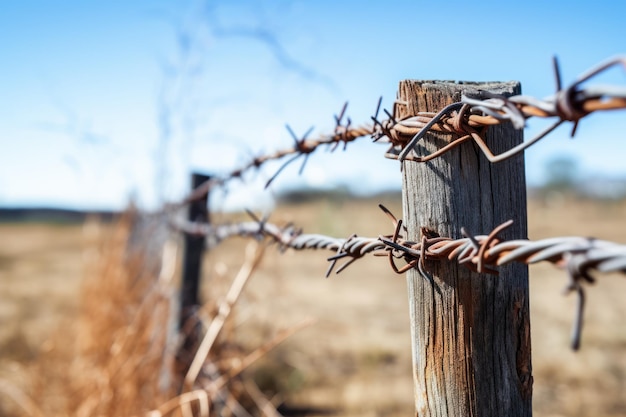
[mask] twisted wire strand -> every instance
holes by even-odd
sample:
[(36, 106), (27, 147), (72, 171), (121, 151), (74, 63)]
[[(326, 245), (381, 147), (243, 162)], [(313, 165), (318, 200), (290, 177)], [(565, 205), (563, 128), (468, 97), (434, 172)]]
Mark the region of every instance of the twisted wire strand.
[[(626, 56), (617, 56), (604, 61), (581, 74), (572, 84), (562, 89), (558, 63), (555, 57), (553, 62), (557, 88), (556, 93), (543, 99), (522, 95), (508, 97), (483, 91), (463, 95), (460, 102), (451, 104), (438, 112), (421, 112), (414, 116), (397, 120), (388, 111), (384, 110), (388, 118), (383, 120), (378, 119), (382, 97), (378, 104), (375, 115), (371, 117), (373, 123), (354, 127), (350, 119), (342, 122), (347, 108), (346, 102), (339, 115), (335, 116), (335, 130), (329, 134), (322, 134), (316, 139), (307, 139), (310, 130), (299, 139), (287, 125), (287, 129), (294, 140), (294, 146), (269, 154), (256, 157), (244, 165), (219, 178), (212, 178), (199, 186), (173, 207), (181, 207), (207, 194), (210, 190), (224, 185), (234, 179), (242, 177), (245, 172), (259, 168), (268, 161), (291, 156), (266, 183), (266, 188), (287, 165), (302, 157), (303, 161), (300, 171), (304, 168), (309, 155), (322, 146), (329, 146), (332, 152), (342, 144), (345, 149), (349, 143), (364, 137), (370, 137), (376, 142), (391, 143), (385, 154), (386, 158), (424, 162), (440, 156), (467, 140), (474, 140), (491, 163), (508, 159), (534, 144), (565, 122), (573, 122), (572, 136), (574, 136), (579, 121), (593, 112), (626, 109), (626, 87), (612, 85), (606, 86), (600, 85), (581, 87), (582, 84), (612, 67), (620, 65), (626, 69)], [(523, 129), (527, 119), (532, 117), (557, 118), (555, 122), (535, 137), (501, 154), (494, 155), (483, 139), (485, 129), (495, 124), (510, 123), (517, 129)], [(448, 145), (428, 156), (419, 156), (412, 154), (413, 149), (429, 130), (456, 135)], [(407, 103), (395, 102), (400, 105)]]
[[(385, 156), (394, 159), (423, 162), (437, 157), (470, 138), (476, 141), (489, 161), (495, 163), (510, 158), (537, 142), (563, 123), (568, 121), (573, 123), (572, 138), (580, 120), (584, 117), (596, 111), (622, 109), (626, 108), (626, 88), (619, 86), (591, 86), (582, 88), (581, 84), (614, 66), (621, 65), (626, 69), (626, 57), (617, 56), (607, 60), (590, 69), (581, 75), (571, 84), (562, 89), (558, 64), (554, 57), (554, 68), (557, 87), (556, 93), (541, 100), (529, 96), (519, 95), (509, 97), (482, 91), (463, 96), (460, 102), (451, 104), (438, 113), (424, 112), (396, 123), (403, 125), (403, 129), (396, 129), (402, 133), (391, 140), (392, 144)], [(533, 138), (499, 155), (494, 155), (484, 142), (483, 133), (479, 133), (476, 129), (510, 121), (515, 129), (522, 129), (529, 117), (558, 118), (553, 124)], [(426, 133), (431, 130), (447, 133), (455, 133), (459, 136), (439, 151), (424, 157), (409, 155)], [(462, 112), (463, 105), (467, 105)]]
[[(217, 225), (187, 222), (179, 222), (172, 225), (177, 229), (189, 234), (206, 237), (212, 245), (234, 236), (249, 237), (259, 239), (268, 238), (283, 250), (290, 248), (296, 250), (331, 250), (336, 254), (326, 259), (330, 262), (326, 278), (334, 271), (338, 274), (355, 261), (368, 254), (387, 256), (393, 270), (400, 274), (416, 267), (422, 276), (429, 278), (424, 262), (446, 260), (456, 262), (477, 273), (498, 274), (496, 267), (515, 262), (530, 264), (541, 262), (549, 262), (567, 271), (569, 279), (565, 290), (576, 294), (578, 299), (573, 329), (571, 346), (574, 350), (579, 349), (582, 329), (585, 294), (582, 284), (596, 282), (590, 272), (594, 270), (604, 273), (615, 272), (626, 274), (626, 245), (593, 238), (573, 237), (557, 237), (533, 241), (525, 239), (503, 241), (497, 235), (511, 224), (511, 220), (497, 227), (489, 234), (473, 236), (463, 229), (464, 238), (456, 239), (441, 237), (424, 237), (418, 242), (407, 241), (398, 233), (402, 230), (402, 223), (394, 219), (395, 233), (375, 238), (352, 235), (348, 238), (339, 238), (316, 234), (306, 234), (292, 225), (281, 227), (263, 220)], [(406, 266), (399, 269), (395, 266), (394, 259), (404, 259)], [(335, 266), (340, 259), (347, 259), (341, 267)]]
[[(286, 161), (266, 183), (266, 189), (285, 167), (302, 156), (304, 160), (300, 172), (301, 174), (309, 155), (322, 146), (328, 146), (331, 152), (335, 151), (342, 142), (344, 151), (350, 142), (372, 135), (373, 129), (369, 126), (352, 127), (350, 119), (344, 126), (340, 117), (335, 116), (337, 126), (332, 134), (322, 134), (316, 139), (307, 139), (309, 132), (299, 139), (295, 135), (289, 126), (286, 127), (292, 135), (295, 143), (294, 147), (278, 150), (273, 153), (256, 157), (244, 165), (221, 177), (216, 177), (209, 179), (193, 190), (179, 202), (169, 207), (173, 209), (182, 207), (207, 195), (211, 190), (225, 185), (232, 180), (242, 178), (245, 173), (253, 169), (258, 169), (264, 164), (269, 161), (282, 159), (288, 156), (293, 157)], [(342, 112), (347, 108), (346, 103)]]
[(369, 253), (386, 248), (385, 244), (376, 238), (370, 238), (354, 236), (347, 239), (332, 237), (320, 234), (305, 234), (299, 229), (291, 225), (283, 227), (270, 223), (255, 221), (215, 225), (202, 223), (184, 222), (173, 223), (174, 228), (190, 235), (207, 237), (209, 244), (213, 246), (226, 239), (237, 236), (260, 239), (268, 238), (273, 242), (278, 244), (281, 249), (308, 250), (324, 249), (339, 252), (353, 258), (359, 258)]

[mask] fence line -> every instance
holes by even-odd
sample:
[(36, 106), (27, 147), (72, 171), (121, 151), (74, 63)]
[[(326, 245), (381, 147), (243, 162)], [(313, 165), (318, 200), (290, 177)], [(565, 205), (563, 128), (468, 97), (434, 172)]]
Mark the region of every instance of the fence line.
[[(581, 84), (614, 66), (621, 65), (626, 69), (626, 57), (614, 57), (599, 64), (580, 75), (572, 84), (562, 89), (558, 65), (555, 58), (554, 65), (557, 93), (542, 100), (522, 95), (508, 97), (486, 92), (470, 95), (463, 95), (461, 101), (447, 106), (437, 113), (422, 112), (402, 120), (397, 120), (386, 109), (387, 120), (378, 120), (382, 99), (378, 103), (372, 126), (352, 127), (352, 122), (348, 117), (344, 123), (347, 102), (335, 119), (336, 126), (333, 133), (321, 136), (317, 139), (308, 139), (311, 129), (300, 138), (287, 126), (294, 142), (293, 147), (255, 158), (247, 164), (223, 177), (214, 177), (197, 187), (179, 203), (171, 205), (169, 209), (182, 207), (204, 196), (213, 188), (225, 185), (230, 180), (242, 177), (244, 173), (269, 161), (291, 156), (267, 182), (266, 188), (287, 165), (302, 157), (302, 172), (310, 154), (323, 145), (330, 146), (332, 151), (362, 137), (371, 136), (374, 142), (390, 143), (390, 147), (385, 154), (387, 158), (424, 162), (440, 156), (465, 141), (474, 140), (492, 164), (516, 155), (543, 138), (566, 121), (573, 122), (572, 137), (580, 120), (595, 111), (626, 109), (626, 88), (618, 86), (593, 86), (582, 88)], [(208, 225), (171, 219), (173, 228), (188, 234), (207, 237), (210, 246), (232, 236), (242, 236), (260, 239), (268, 238), (283, 250), (290, 248), (297, 250), (324, 249), (337, 252), (328, 258), (330, 264), (325, 276), (340, 272), (357, 260), (368, 254), (386, 256), (394, 272), (403, 273), (415, 267), (423, 276), (428, 277), (424, 262), (445, 259), (458, 262), (475, 272), (497, 274), (496, 267), (515, 262), (530, 264), (542, 261), (550, 262), (566, 270), (569, 278), (566, 290), (577, 294), (578, 300), (572, 342), (574, 350), (579, 346), (585, 296), (582, 284), (595, 282), (590, 271), (626, 273), (626, 246), (598, 239), (578, 237), (559, 237), (533, 241), (525, 239), (503, 241), (497, 235), (512, 224), (512, 220), (497, 227), (489, 234), (475, 236), (462, 228), (463, 239), (428, 235), (423, 229), (420, 242), (408, 241), (403, 237), (407, 230), (388, 209), (380, 207), (390, 217), (394, 225), (394, 233), (382, 236), (338, 238), (316, 234), (306, 234), (293, 225), (281, 227), (258, 218), (251, 213), (252, 221), (232, 224)], [(558, 118), (554, 123), (534, 138), (498, 155), (494, 155), (484, 142), (483, 135), (490, 126), (509, 122), (517, 129), (523, 128), (529, 117)], [(420, 156), (414, 151), (424, 134), (430, 130), (452, 134), (456, 136), (451, 142), (430, 155)], [(394, 262), (401, 258), (407, 263), (399, 268)], [(396, 100), (394, 106), (402, 106), (408, 103)], [(337, 262), (344, 259), (345, 263), (337, 268)]]

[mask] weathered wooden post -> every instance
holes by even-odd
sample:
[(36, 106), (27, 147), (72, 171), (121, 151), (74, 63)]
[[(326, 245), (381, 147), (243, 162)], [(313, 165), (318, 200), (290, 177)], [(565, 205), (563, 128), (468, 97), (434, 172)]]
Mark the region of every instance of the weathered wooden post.
[[(414, 268), (407, 275), (411, 326), (416, 412), (418, 416), (501, 417), (531, 416), (532, 378), (529, 311), (528, 269), (524, 264), (513, 264), (500, 268), (499, 276), (474, 273), (452, 262), (425, 262), (432, 279), (426, 279)], [(506, 239), (527, 238), (526, 195), (523, 154), (492, 165), (474, 144), (467, 142), (440, 157), (424, 163), (405, 161), (403, 165), (403, 214), (410, 240), (419, 241), (420, 228), (425, 227), (443, 236), (461, 238), (461, 226), (476, 234), (487, 234), (496, 226), (511, 218), (515, 224), (500, 235)], [(400, 82), (396, 112), (398, 118), (415, 115), (421, 111), (437, 112), (447, 105), (460, 100), (462, 91), (485, 90), (511, 95), (520, 93), (520, 83), (464, 83), (407, 80)], [(497, 154), (523, 141), (523, 133), (507, 124), (490, 127), (486, 136), (487, 143)], [(420, 154), (430, 153), (448, 143), (452, 137), (448, 134), (428, 133), (415, 150)]]

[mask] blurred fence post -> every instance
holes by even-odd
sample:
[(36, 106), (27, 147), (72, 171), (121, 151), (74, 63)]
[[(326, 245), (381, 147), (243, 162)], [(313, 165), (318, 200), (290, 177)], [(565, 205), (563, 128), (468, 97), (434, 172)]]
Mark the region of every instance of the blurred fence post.
[[(477, 274), (456, 263), (425, 261), (425, 270), (431, 275), (424, 278), (416, 268), (407, 274), (411, 327), (414, 387), (416, 412), (420, 416), (531, 416), (532, 380), (530, 334), (528, 272), (527, 265), (516, 263), (499, 268), (499, 275)], [(470, 140), (438, 158), (422, 163), (407, 161), (403, 163), (403, 213), (409, 240), (419, 242), (421, 231), (460, 239), (462, 226), (475, 235), (486, 234), (508, 219), (514, 219), (514, 225), (499, 235), (504, 239), (527, 238), (526, 193), (523, 154), (492, 165)], [(400, 83), (395, 117), (401, 119), (422, 112), (436, 112), (448, 104), (460, 101), (463, 91), (485, 90), (507, 95), (520, 94), (519, 82), (497, 83), (464, 83), (405, 80)], [(507, 123), (489, 127), (486, 137), (487, 143), (497, 154), (523, 141), (523, 133)], [(427, 134), (414, 150), (421, 155), (428, 154), (450, 142), (451, 135), (433, 132)]]
[[(202, 266), (202, 260), (205, 248), (205, 237), (184, 234), (184, 247), (181, 283), (179, 297), (178, 327), (183, 339), (177, 354), (178, 374), (181, 379), (181, 390), (183, 380), (194, 357), (200, 339), (200, 324), (195, 314), (200, 303), (199, 294)], [(190, 222), (209, 223), (208, 192), (204, 197), (193, 201), (189, 204), (187, 217)], [(191, 173), (191, 189), (193, 190), (210, 178), (209, 176), (197, 173)]]
[[(205, 248), (205, 237), (186, 234), (184, 236), (184, 248), (181, 285), (180, 294), (180, 328), (184, 329), (188, 320), (193, 314), (199, 303), (199, 291), (203, 257)], [(208, 192), (203, 198), (195, 200), (189, 204), (188, 219), (190, 222), (209, 223), (208, 196)], [(210, 179), (209, 176), (197, 173), (192, 173), (191, 180), (191, 189), (194, 189)]]

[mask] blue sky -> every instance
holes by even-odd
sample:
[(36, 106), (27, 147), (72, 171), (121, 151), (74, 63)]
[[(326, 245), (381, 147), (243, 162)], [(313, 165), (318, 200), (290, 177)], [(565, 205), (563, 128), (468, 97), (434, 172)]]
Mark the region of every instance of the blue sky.
[[(256, 155), (292, 145), (284, 124), (289, 123), (298, 134), (315, 125), (314, 135), (333, 128), (333, 115), (349, 100), (348, 114), (355, 123), (368, 120), (380, 95), (389, 109), (401, 79), (520, 80), (524, 93), (543, 98), (555, 91), (550, 59), (555, 53), (560, 59), (564, 83), (607, 57), (624, 54), (626, 3), (612, 1), (496, 2), (451, 2), (393, 1), (371, 3), (352, 1), (166, 1), (50, 2), (27, 0), (0, 4), (0, 206), (40, 205), (82, 208), (122, 208), (132, 195), (145, 207), (155, 207), (161, 201), (178, 199), (186, 190), (190, 168), (223, 175)], [(257, 174), (246, 177), (246, 187), (235, 183), (221, 200), (224, 206), (250, 205), (269, 200), (280, 189), (307, 186), (347, 185), (361, 193), (401, 187), (398, 163), (383, 158), (384, 147), (364, 139), (342, 152), (313, 154), (302, 177), (297, 177), (298, 164), (287, 169), (268, 193), (262, 186), (280, 164), (271, 164)], [(546, 162), (565, 155), (577, 160), (580, 176), (626, 177), (625, 146), (626, 116), (621, 111), (594, 115), (582, 121), (575, 140), (569, 140), (569, 127), (563, 127), (527, 151), (527, 178), (532, 185), (543, 182)], [(614, 69), (596, 82), (624, 85), (626, 77), (624, 70)], [(539, 121), (530, 123), (526, 139), (543, 126)]]

